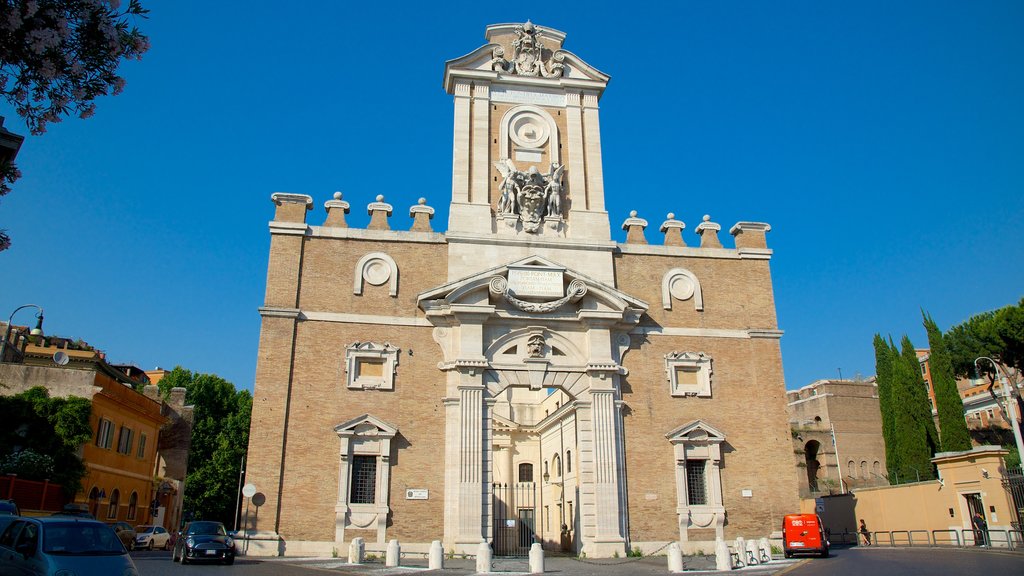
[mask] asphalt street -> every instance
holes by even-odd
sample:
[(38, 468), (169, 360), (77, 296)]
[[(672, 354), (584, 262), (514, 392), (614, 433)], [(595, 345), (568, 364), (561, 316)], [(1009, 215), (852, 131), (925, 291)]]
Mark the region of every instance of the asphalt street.
[[(735, 570), (730, 574), (796, 576), (865, 576), (964, 575), (988, 574), (999, 575), (1024, 574), (1024, 553), (994, 550), (878, 547), (866, 548), (834, 549), (829, 558), (776, 562), (760, 567)], [(347, 565), (343, 559), (321, 558), (238, 558), (233, 566), (209, 565), (182, 565), (171, 562), (169, 553), (161, 551), (140, 551), (131, 553), (141, 576), (174, 576), (243, 574), (247, 576), (308, 576), (328, 573), (365, 576), (385, 576), (426, 572), (426, 560), (416, 559), (403, 560), (401, 568), (385, 568), (380, 562), (359, 566)], [(547, 558), (546, 573), (562, 576), (668, 575), (666, 560), (663, 556), (637, 559), (579, 560), (571, 558)], [(446, 570), (428, 572), (438, 576), (467, 576), (476, 573), (474, 560), (446, 561)], [(493, 567), (499, 574), (527, 574), (528, 568), (526, 561), (498, 559)], [(707, 562), (695, 559), (685, 564), (688, 574), (717, 574), (699, 569), (707, 567)]]

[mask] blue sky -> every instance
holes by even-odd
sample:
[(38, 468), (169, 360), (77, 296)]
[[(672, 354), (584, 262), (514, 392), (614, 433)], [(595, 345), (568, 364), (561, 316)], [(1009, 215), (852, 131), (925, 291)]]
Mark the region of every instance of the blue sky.
[[(121, 67), (128, 84), (122, 96), (101, 98), (93, 119), (67, 119), (39, 137), (28, 136), (17, 160), (24, 176), (0, 205), (0, 225), (12, 235), (15, 246), (0, 255), (0, 315), (28, 302), (45, 306), (47, 333), (86, 339), (115, 361), (215, 373), (251, 390), (255, 368), (273, 191), (313, 195), (312, 224), (323, 220), (322, 204), (338, 189), (353, 206), (349, 225), (366, 226), (366, 206), (378, 192), (396, 207), (392, 227), (408, 227), (407, 208), (423, 195), (436, 210), (435, 229), (445, 228), (451, 181), (452, 102), (441, 86), (444, 62), (483, 45), (486, 24), (527, 20), (567, 32), (565, 47), (613, 78), (600, 104), (607, 206), (615, 233), (632, 208), (651, 222), (647, 239), (660, 243), (657, 227), (669, 211), (687, 224), (686, 240), (695, 245), (694, 228), (704, 213), (727, 229), (738, 220), (769, 221), (773, 276), (787, 387), (797, 388), (820, 378), (874, 374), (872, 334), (910, 335), (917, 347), (927, 346), (919, 309), (929, 310), (943, 330), (977, 313), (1016, 302), (1024, 293), (1024, 193), (1024, 5), (1020, 2), (759, 2), (573, 3), (541, 2), (415, 4), (145, 1), (152, 14), (140, 23), (154, 46), (144, 59)], [(28, 134), (10, 106), (0, 104), (8, 130)], [(28, 325), (32, 313), (23, 310), (15, 321)]]

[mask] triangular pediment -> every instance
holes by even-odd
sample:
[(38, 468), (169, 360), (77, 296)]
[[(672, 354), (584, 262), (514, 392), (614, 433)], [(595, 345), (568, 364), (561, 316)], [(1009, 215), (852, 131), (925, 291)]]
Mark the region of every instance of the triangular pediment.
[(378, 437), (391, 438), (397, 434), (398, 428), (392, 424), (369, 414), (364, 414), (360, 416), (340, 424), (334, 427), (335, 432), (340, 436)]
[(702, 420), (695, 420), (672, 431), (666, 434), (666, 438), (674, 444), (684, 442), (721, 443), (725, 441), (725, 435)]
[(639, 313), (646, 311), (649, 307), (647, 303), (594, 278), (539, 255), (531, 255), (445, 284), (436, 288), (420, 293), (417, 299), (419, 307), (424, 310), (435, 304), (452, 305), (466, 302), (477, 303), (479, 299), (473, 295), (482, 290), (490, 290), (497, 277), (508, 281), (510, 270), (528, 271), (532, 268), (545, 271), (560, 271), (564, 286), (570, 286), (575, 282), (583, 283), (586, 295), (600, 301), (605, 307), (618, 312), (633, 310)]

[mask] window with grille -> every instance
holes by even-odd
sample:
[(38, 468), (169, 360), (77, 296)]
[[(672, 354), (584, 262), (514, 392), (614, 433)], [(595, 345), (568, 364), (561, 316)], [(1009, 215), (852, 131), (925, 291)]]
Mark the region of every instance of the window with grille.
[(688, 505), (707, 505), (707, 499), (705, 477), (705, 460), (687, 460), (686, 465), (687, 493)]
[(519, 482), (533, 482), (533, 465), (529, 463), (521, 463), (518, 468), (519, 475)]
[(352, 472), (350, 498), (350, 503), (355, 504), (373, 504), (375, 500), (376, 470), (377, 462), (376, 456), (358, 456), (353, 456), (352, 463)]

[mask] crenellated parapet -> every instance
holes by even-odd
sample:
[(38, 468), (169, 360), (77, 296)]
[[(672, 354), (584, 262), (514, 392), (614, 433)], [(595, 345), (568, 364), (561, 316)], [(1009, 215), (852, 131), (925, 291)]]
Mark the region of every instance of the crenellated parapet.
[[(304, 194), (284, 193), (276, 193), (272, 195), (272, 200), (276, 206), (275, 215), (270, 227), (273, 233), (308, 234), (317, 235), (318, 231), (343, 229), (358, 230), (350, 227), (345, 216), (350, 213), (351, 203), (343, 199), (343, 195), (340, 191), (334, 193), (331, 199), (323, 203), (326, 214), (322, 226), (311, 226), (307, 224), (307, 213), (313, 209), (313, 197)], [(394, 210), (393, 205), (386, 203), (383, 195), (377, 195), (373, 202), (367, 203), (367, 213), (371, 218), (365, 230), (392, 231), (391, 220)], [(434, 208), (427, 205), (425, 198), (419, 198), (417, 204), (410, 207), (408, 213), (412, 223), (408, 229), (411, 232), (437, 234), (432, 230), (431, 221), (434, 216)]]
[[(734, 249), (746, 255), (754, 257), (768, 257), (771, 253), (767, 246), (766, 235), (771, 229), (769, 223), (742, 221), (732, 226), (728, 231), (734, 238)], [(694, 249), (729, 249), (720, 242), (719, 235), (721, 225), (712, 221), (710, 215), (704, 215), (700, 223), (693, 229), (698, 238)], [(687, 225), (676, 218), (674, 213), (669, 213), (659, 229), (664, 236), (662, 244), (667, 247), (687, 248), (688, 244), (682, 235)], [(625, 245), (640, 245), (649, 244), (643, 232), (648, 226), (647, 220), (639, 217), (637, 211), (633, 210), (621, 226), (627, 233)]]

